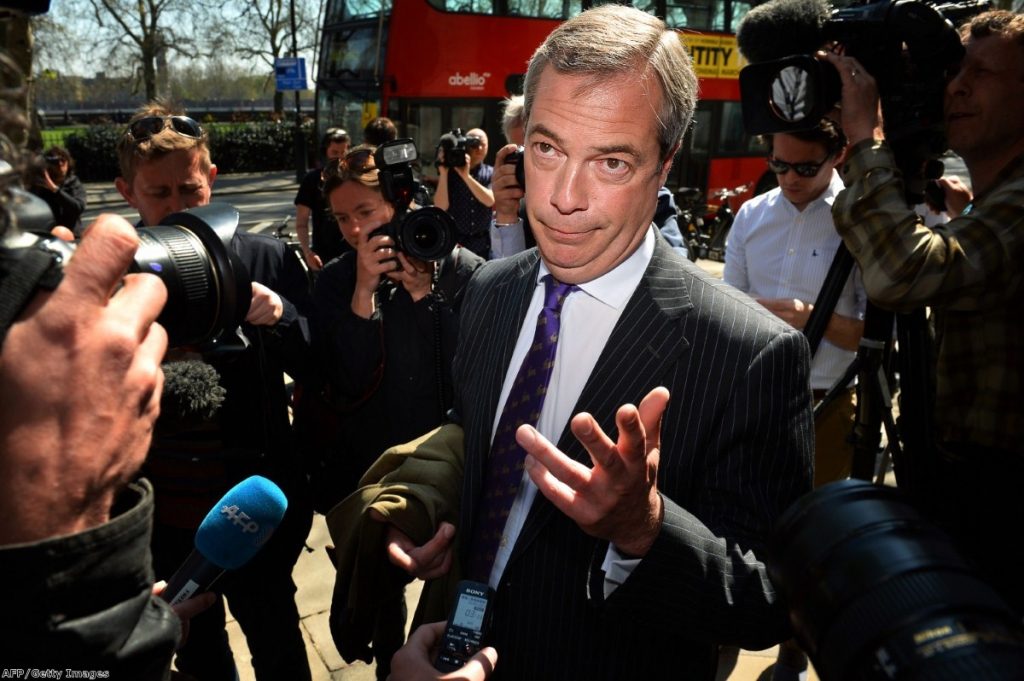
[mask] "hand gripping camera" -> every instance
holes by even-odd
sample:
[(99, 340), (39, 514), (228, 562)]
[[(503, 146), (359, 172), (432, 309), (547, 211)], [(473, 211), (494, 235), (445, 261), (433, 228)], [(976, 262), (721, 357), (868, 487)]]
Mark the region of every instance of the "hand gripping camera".
[(391, 237), (399, 250), (415, 258), (426, 261), (438, 261), (444, 259), (456, 245), (456, 224), (448, 213), (434, 206), (422, 207), (411, 211), (410, 207), (419, 185), (413, 176), (412, 163), (419, 157), (415, 144), (411, 139), (399, 139), (380, 145), (374, 155), (375, 164), (379, 171), (380, 188), (385, 199), (394, 205), (395, 212), (391, 222), (375, 230), (375, 234), (384, 234)]
[[(251, 300), (251, 282), (248, 271), (229, 245), (238, 225), (238, 211), (225, 204), (211, 204), (167, 216), (160, 225), (138, 229), (140, 244), (129, 271), (152, 273), (161, 278), (168, 291), (167, 301), (157, 321), (167, 330), (170, 346), (197, 345), (212, 341), (241, 324), (247, 314)], [(12, 210), (17, 225), (26, 231), (13, 230), (0, 241), (0, 282), (4, 283), (3, 310), (3, 332), (39, 288), (54, 290), (62, 280), (64, 266), (74, 254), (76, 245), (47, 235), (53, 219), (45, 202), (20, 189), (11, 188)]]

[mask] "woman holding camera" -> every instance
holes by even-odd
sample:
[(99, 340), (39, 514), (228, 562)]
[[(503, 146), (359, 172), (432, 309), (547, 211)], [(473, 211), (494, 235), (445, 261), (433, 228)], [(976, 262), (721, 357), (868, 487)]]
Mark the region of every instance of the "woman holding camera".
[[(399, 250), (394, 239), (377, 230), (391, 221), (397, 209), (384, 198), (373, 156), (374, 147), (360, 146), (325, 169), (324, 194), (345, 240), (354, 248), (325, 266), (317, 280), (314, 292), (319, 360), (325, 371), (328, 395), (337, 412), (334, 435), (321, 452), (319, 477), (329, 489), (319, 505), (325, 509), (354, 490), (362, 474), (388, 447), (414, 439), (441, 424), (452, 403), (451, 365), (457, 339), (458, 313), (467, 281), (484, 260), (459, 246), (439, 261), (421, 261)], [(404, 598), (379, 615), (374, 638), (378, 679), (386, 678), (391, 655), (404, 643)]]
[(70, 228), (77, 237), (81, 236), (82, 228), (81, 217), (86, 207), (87, 194), (83, 184), (74, 172), (74, 162), (69, 152), (64, 147), (54, 146), (46, 151), (43, 157), (45, 165), (41, 170), (30, 189), (32, 193), (41, 198), (48, 204), (53, 214), (56, 225)]

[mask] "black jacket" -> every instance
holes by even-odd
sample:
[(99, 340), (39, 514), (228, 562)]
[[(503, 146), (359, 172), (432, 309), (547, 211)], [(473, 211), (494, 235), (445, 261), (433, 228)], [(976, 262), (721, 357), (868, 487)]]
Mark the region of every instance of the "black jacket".
[(154, 490), (144, 479), (127, 487), (121, 494), (108, 522), (75, 534), (51, 538), (36, 543), (1, 547), (0, 558), (8, 584), (3, 602), (11, 615), (0, 622), (0, 657), (6, 666), (24, 669), (77, 669), (110, 671), (110, 679), (157, 680), (169, 678), (170, 661), (180, 636), (180, 621), (163, 601), (152, 596), (153, 574), (149, 552)]
[(47, 203), (52, 212), (57, 225), (67, 227), (73, 231), (76, 236), (80, 236), (82, 230), (81, 217), (86, 207), (87, 195), (84, 186), (78, 177), (70, 171), (55, 193), (46, 187), (34, 186), (30, 189), (32, 193), (41, 198)]
[(452, 401), (451, 367), (458, 332), (458, 315), (466, 282), (484, 261), (465, 248), (459, 248), (443, 262), (434, 293), (415, 303), (404, 288), (385, 279), (378, 291), (378, 308), (371, 319), (364, 319), (351, 312), (351, 301), (356, 279), (356, 253), (345, 253), (322, 270), (314, 290), (316, 348), (319, 364), (329, 382), (330, 398), (338, 411), (339, 429), (333, 451), (342, 461), (333, 474), (341, 497), (354, 490), (360, 475), (390, 446), (413, 439), (440, 425)]

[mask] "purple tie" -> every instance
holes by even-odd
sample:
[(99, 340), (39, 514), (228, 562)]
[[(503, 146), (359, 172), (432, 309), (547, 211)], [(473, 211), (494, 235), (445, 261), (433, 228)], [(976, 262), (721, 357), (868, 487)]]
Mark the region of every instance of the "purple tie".
[(550, 274), (543, 278), (545, 286), (545, 304), (538, 318), (533, 342), (521, 365), (501, 414), (492, 444), (486, 469), (483, 497), (475, 520), (470, 559), (470, 577), (484, 583), (488, 581), (511, 507), (517, 494), (522, 475), (525, 452), (515, 440), (515, 432), (523, 423), (537, 426), (552, 370), (559, 333), (561, 307), (567, 296), (579, 287), (557, 282)]

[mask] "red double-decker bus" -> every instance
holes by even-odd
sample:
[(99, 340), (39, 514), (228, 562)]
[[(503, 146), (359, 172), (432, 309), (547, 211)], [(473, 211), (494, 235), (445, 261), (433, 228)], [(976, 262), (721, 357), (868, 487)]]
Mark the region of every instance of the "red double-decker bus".
[[(317, 81), (317, 129), (340, 125), (353, 133), (358, 143), (363, 125), (376, 115), (386, 115), (397, 123), (401, 135), (414, 139), (423, 156), (431, 155), (443, 133), (455, 127), (484, 129), (490, 137), (492, 152), (505, 142), (500, 130), (502, 99), (521, 92), (527, 62), (535, 49), (558, 23), (599, 2), (589, 0), (328, 0), (322, 34)], [(674, 165), (669, 186), (708, 189), (758, 183), (765, 171), (764, 154), (758, 142), (743, 132), (738, 79), (741, 62), (732, 28), (750, 4), (736, 0), (649, 0), (635, 5), (666, 19), (690, 50), (700, 82), (700, 101), (693, 126)]]

